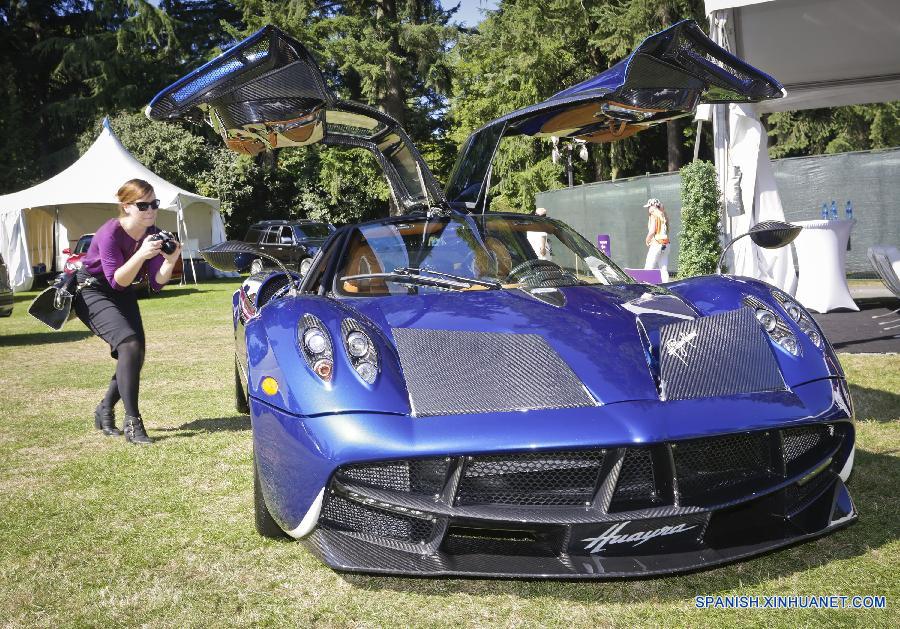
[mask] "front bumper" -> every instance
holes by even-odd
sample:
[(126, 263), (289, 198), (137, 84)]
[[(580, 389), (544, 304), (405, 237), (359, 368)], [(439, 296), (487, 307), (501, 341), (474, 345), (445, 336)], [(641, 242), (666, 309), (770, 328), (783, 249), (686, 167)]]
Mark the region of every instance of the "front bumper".
[[(667, 403), (668, 434), (652, 439), (612, 435), (618, 425), (649, 438), (654, 413), (632, 413), (625, 404), (600, 409), (606, 416), (580, 422), (543, 414), (418, 419), (383, 415), (298, 418), (251, 399), (256, 457), (267, 506), (285, 530), (295, 529), (325, 486), (322, 510), (311, 515), (318, 524), (305, 542), (326, 563), (337, 570), (418, 575), (514, 576), (560, 578), (645, 576), (703, 568), (753, 555), (830, 532), (857, 519), (854, 505), (839, 475), (852, 453), (854, 434), (838, 380), (811, 384), (803, 404), (785, 404), (781, 398), (740, 400), (717, 423), (721, 432), (701, 432), (678, 420), (678, 412), (711, 411), (710, 402)], [(547, 432), (530, 443), (523, 441), (540, 428)], [(722, 429), (727, 420), (745, 429)], [(610, 413), (618, 407), (621, 423)]]
[[(517, 577), (566, 579), (644, 577), (704, 569), (739, 560), (830, 533), (855, 521), (857, 514), (846, 488), (838, 478), (834, 480), (818, 497), (790, 518), (765, 512), (778, 499), (759, 501), (740, 509), (727, 510), (699, 519), (707, 524), (701, 535), (695, 535), (689, 520), (682, 533), (654, 539), (682, 538), (653, 547), (635, 547), (627, 542), (622, 554), (609, 555), (562, 551), (560, 541), (572, 529), (565, 527), (536, 538), (513, 532), (506, 538), (475, 529), (462, 529), (460, 534), (449, 535), (436, 551), (416, 552), (392, 548), (362, 537), (320, 528), (304, 541), (320, 559), (334, 569), (341, 571), (418, 576)], [(652, 530), (661, 521), (632, 519), (624, 528), (618, 523), (598, 523), (592, 530), (598, 536)], [(671, 524), (679, 518), (669, 518)]]

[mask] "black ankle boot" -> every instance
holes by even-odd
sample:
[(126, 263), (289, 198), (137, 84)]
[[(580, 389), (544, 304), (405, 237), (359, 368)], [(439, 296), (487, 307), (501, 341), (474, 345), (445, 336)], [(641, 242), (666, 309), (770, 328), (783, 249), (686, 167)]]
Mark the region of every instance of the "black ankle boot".
[(94, 424), (96, 429), (102, 431), (105, 436), (119, 436), (123, 434), (115, 425), (115, 414), (113, 409), (107, 408), (100, 404), (95, 410)]
[(142, 444), (151, 444), (152, 441), (147, 434), (143, 425), (141, 416), (131, 416), (126, 414), (124, 420), (124, 431), (126, 440), (131, 443)]

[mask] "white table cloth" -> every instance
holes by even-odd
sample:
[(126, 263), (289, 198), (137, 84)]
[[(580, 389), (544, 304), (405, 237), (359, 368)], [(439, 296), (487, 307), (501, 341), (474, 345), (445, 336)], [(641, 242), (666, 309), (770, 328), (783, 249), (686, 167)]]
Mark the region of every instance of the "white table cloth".
[(846, 250), (851, 230), (856, 222), (855, 219), (796, 221), (792, 223), (803, 228), (794, 242), (799, 266), (799, 278), (795, 297), (804, 307), (819, 313), (824, 313), (841, 308), (859, 311), (850, 294), (845, 275)]

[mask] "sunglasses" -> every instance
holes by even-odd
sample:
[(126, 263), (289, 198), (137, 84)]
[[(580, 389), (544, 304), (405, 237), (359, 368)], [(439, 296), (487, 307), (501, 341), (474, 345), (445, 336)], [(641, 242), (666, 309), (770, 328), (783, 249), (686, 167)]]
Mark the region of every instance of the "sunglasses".
[(146, 211), (150, 209), (157, 210), (160, 206), (160, 199), (155, 199), (149, 202), (143, 201), (135, 202), (134, 204), (138, 209), (140, 211)]

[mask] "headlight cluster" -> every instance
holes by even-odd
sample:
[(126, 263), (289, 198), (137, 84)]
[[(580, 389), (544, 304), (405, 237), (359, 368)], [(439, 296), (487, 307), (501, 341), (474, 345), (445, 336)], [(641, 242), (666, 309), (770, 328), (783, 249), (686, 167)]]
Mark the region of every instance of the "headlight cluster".
[(815, 346), (819, 348), (823, 348), (824, 340), (816, 325), (809, 314), (803, 307), (787, 294), (780, 291), (772, 291), (772, 293), (788, 314), (798, 325), (803, 333), (807, 335)]
[(333, 348), (330, 336), (321, 320), (311, 314), (305, 314), (301, 321), (299, 335), (301, 350), (305, 358), (312, 369), (323, 381), (329, 382), (332, 378), (334, 362)]
[(745, 296), (743, 300), (744, 305), (754, 310), (757, 320), (773, 341), (793, 356), (800, 356), (800, 346), (796, 337), (784, 321), (773, 311), (771, 307), (753, 296)]
[(373, 342), (356, 320), (347, 318), (343, 321), (341, 327), (344, 344), (352, 365), (361, 379), (370, 384), (374, 383), (378, 373), (378, 356)]
[[(334, 366), (334, 350), (330, 335), (322, 321), (313, 315), (307, 314), (301, 320), (298, 335), (301, 352), (314, 373), (326, 382), (331, 382)], [(348, 318), (342, 322), (341, 331), (344, 347), (350, 362), (359, 377), (364, 381), (373, 384), (379, 372), (378, 356), (373, 341), (356, 320)]]

